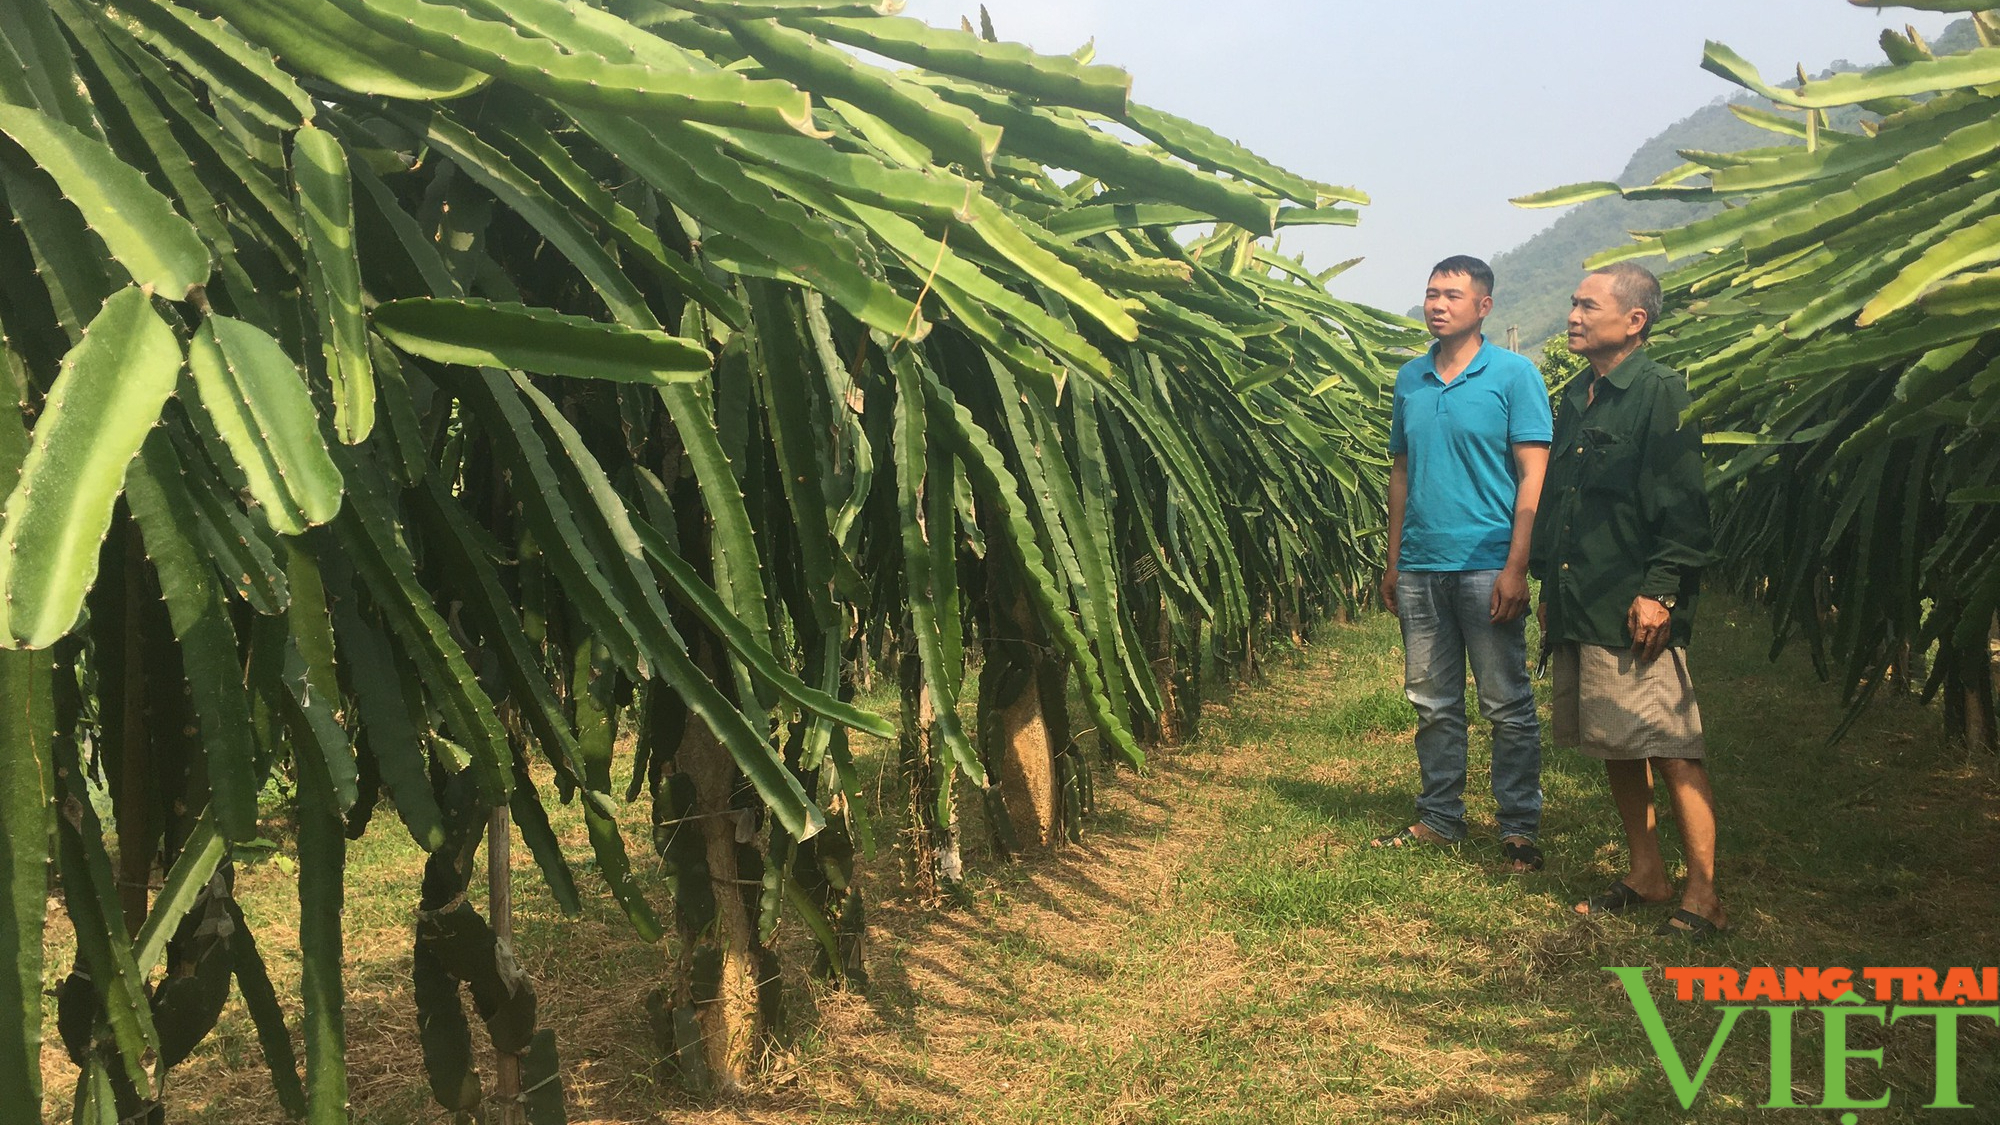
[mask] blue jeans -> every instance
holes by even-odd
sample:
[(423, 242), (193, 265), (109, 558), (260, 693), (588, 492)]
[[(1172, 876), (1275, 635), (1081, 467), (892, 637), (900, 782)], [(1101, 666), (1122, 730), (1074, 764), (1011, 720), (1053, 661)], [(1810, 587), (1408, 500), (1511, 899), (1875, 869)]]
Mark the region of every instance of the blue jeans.
[(1475, 678), (1481, 714), (1493, 724), (1491, 780), (1501, 836), (1537, 837), (1542, 803), (1540, 730), (1527, 662), (1525, 617), (1500, 626), (1491, 622), (1491, 598), (1498, 570), (1454, 572), (1399, 572), (1396, 589), (1405, 653), (1406, 695), (1419, 715), (1415, 741), (1423, 786), (1416, 804), (1418, 820), (1445, 838), (1456, 841), (1466, 836), (1463, 794), (1467, 773), (1467, 723), (1465, 707), (1465, 675), (1468, 658)]

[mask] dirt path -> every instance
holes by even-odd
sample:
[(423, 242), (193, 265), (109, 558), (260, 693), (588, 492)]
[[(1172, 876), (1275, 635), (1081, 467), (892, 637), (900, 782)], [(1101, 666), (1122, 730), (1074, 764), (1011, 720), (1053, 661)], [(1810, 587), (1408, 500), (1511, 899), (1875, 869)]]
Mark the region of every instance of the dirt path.
[[(970, 909), (950, 909), (904, 900), (879, 905), (872, 914), (868, 996), (821, 993), (807, 1043), (780, 1059), (761, 1097), (695, 1118), (703, 1121), (795, 1122), (803, 1110), (834, 1120), (959, 1120), (1049, 1079), (1012, 1052), (992, 1050), (997, 1040), (1043, 1043), (1072, 1056), (1113, 1050), (1132, 1028), (1198, 1022), (1209, 999), (1242, 988), (1246, 972), (1230, 940), (1202, 940), (1181, 915), (1165, 926), (1163, 918), (1187, 907), (1180, 889), (1187, 865), (1211, 845), (1220, 826), (1216, 781), (1241, 764), (1224, 755), (1184, 752), (1159, 756), (1150, 777), (1108, 773), (1098, 784), (1099, 818), (1083, 844), (986, 873)], [(1166, 988), (1118, 989), (1121, 966), (1134, 956), (1189, 966)], [(1087, 1022), (1063, 1017), (1080, 1002), (1095, 1009)]]

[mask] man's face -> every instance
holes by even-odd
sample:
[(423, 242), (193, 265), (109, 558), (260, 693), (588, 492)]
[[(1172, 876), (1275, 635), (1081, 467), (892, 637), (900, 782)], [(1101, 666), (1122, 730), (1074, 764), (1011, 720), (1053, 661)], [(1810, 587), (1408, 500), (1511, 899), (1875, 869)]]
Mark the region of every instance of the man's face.
[(1476, 331), (1492, 308), (1492, 297), (1466, 273), (1432, 274), (1427, 286), (1424, 304), (1426, 324), (1432, 336), (1441, 339)]
[(1643, 311), (1625, 307), (1614, 291), (1611, 276), (1591, 273), (1582, 280), (1572, 297), (1572, 306), (1567, 322), (1567, 346), (1571, 352), (1589, 357), (1615, 355), (1638, 337), (1645, 318)]

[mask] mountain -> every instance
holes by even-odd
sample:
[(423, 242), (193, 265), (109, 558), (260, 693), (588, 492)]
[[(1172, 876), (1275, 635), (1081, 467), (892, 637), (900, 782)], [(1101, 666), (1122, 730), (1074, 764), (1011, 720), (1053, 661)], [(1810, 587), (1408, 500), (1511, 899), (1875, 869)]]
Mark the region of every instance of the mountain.
[[(1657, 230), (1681, 225), (1717, 211), (1718, 204), (1669, 201), (1634, 201), (1611, 196), (1576, 205), (1549, 226), (1515, 248), (1499, 253), (1490, 261), (1496, 275), (1495, 308), (1487, 323), (1490, 337), (1505, 340), (1508, 326), (1518, 327), (1521, 350), (1533, 356), (1546, 338), (1562, 330), (1582, 262), (1597, 251), (1629, 242), (1631, 230)], [(1730, 100), (1759, 105), (1764, 100), (1746, 93), (1734, 99), (1719, 100), (1700, 109), (1640, 145), (1616, 180), (1627, 187), (1642, 184), (1683, 163), (1679, 150), (1722, 152), (1800, 142), (1744, 123), (1729, 111)], [(1932, 46), (1938, 55), (1977, 46), (1977, 38), (1968, 19), (1952, 23)], [(1664, 258), (1638, 260), (1656, 270), (1666, 263)], [(1834, 128), (1853, 130), (1855, 123), (1835, 118)], [(1859, 68), (1842, 62), (1828, 72)]]

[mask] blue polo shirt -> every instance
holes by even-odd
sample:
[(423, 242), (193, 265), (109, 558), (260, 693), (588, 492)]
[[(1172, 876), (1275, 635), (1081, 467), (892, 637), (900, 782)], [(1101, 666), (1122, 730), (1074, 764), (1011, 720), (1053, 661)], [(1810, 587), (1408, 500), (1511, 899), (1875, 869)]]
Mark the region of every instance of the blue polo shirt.
[(1409, 490), (1402, 535), (1399, 569), (1412, 572), (1484, 570), (1504, 568), (1512, 535), (1517, 481), (1511, 446), (1526, 442), (1550, 443), (1553, 435), (1550, 400), (1541, 373), (1527, 358), (1482, 339), (1482, 346), (1466, 369), (1447, 384), (1439, 378), (1435, 364), (1437, 345), (1399, 369), (1394, 389), (1390, 453), (1408, 455)]

